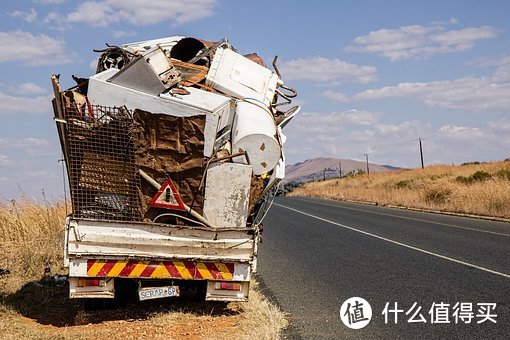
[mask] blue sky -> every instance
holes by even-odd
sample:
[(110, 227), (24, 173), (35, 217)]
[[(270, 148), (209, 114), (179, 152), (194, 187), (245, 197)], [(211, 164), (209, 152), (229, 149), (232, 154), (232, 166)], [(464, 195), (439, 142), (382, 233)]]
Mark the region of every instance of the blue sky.
[(418, 138), (423, 138), (425, 164), (502, 160), (510, 157), (510, 1), (315, 1), (311, 2), (208, 0), (169, 1), (109, 0), (84, 1), (56, 0), (4, 1), (0, 13), (0, 170), (0, 199), (9, 199), (24, 193), (40, 199), (43, 189), (48, 199), (62, 198), (62, 173), (56, 129), (52, 120), (50, 74), (60, 73), (63, 87), (73, 86), (71, 74), (86, 77), (94, 73), (97, 54), (91, 50), (105, 48), (105, 43), (118, 44), (176, 35), (191, 36), (213, 41), (227, 37), (241, 53), (258, 52), (269, 64), (275, 54), (279, 55), (279, 64), (285, 83), (299, 90), (298, 102), (303, 110), (285, 129), (288, 139), (286, 151), (288, 164), (319, 156), (358, 159), (368, 152), (371, 162), (412, 168), (420, 165)]

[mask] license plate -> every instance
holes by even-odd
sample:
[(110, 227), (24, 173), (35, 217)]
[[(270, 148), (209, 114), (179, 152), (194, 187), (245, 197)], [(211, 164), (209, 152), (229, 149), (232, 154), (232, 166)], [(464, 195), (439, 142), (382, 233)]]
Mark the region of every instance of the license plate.
[(138, 292), (140, 301), (160, 298), (171, 297), (175, 297), (179, 296), (179, 286), (165, 286), (163, 287), (156, 287), (140, 288)]

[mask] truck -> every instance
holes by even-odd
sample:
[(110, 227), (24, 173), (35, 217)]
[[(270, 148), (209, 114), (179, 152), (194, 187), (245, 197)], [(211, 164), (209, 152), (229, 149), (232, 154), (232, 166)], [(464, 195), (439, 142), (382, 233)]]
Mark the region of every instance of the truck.
[(128, 287), (135, 290), (140, 300), (184, 296), (191, 292), (208, 301), (247, 301), (251, 279), (257, 268), (257, 253), (263, 230), (262, 222), (285, 174), (284, 135), (282, 130), (301, 108), (290, 104), (297, 92), (283, 82), (274, 57), (271, 70), (256, 53), (241, 55), (227, 39), (211, 42), (191, 37), (173, 36), (100, 49), (96, 73), (87, 78), (73, 77), (77, 84), (66, 90), (62, 89), (59, 75), (52, 75), (54, 116), (67, 174), (72, 210), (65, 220), (64, 245), (64, 264), (69, 270), (69, 298), (113, 299)]

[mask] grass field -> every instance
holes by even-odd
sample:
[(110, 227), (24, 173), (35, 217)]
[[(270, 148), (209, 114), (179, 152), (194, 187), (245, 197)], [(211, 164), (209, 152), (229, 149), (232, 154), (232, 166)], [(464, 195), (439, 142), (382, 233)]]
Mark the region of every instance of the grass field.
[(340, 200), (350, 200), (368, 202), (383, 205), (390, 205), (466, 214), (480, 215), (492, 217), (510, 218), (510, 161), (492, 163), (472, 164), (457, 166), (438, 165), (425, 167), (425, 169), (403, 170), (373, 173), (368, 176), (367, 174), (347, 178), (308, 183), (290, 193), (289, 196), (309, 196)]
[(221, 339), (228, 338), (251, 339), (278, 339), (287, 324), (286, 316), (262, 295), (253, 280), (249, 303), (215, 303), (195, 301), (182, 298), (153, 300), (142, 303), (135, 301), (129, 302), (113, 309), (101, 310), (90, 309), (81, 301), (68, 299), (68, 287), (63, 283), (42, 279), (45, 268), (51, 268), (52, 275), (59, 274), (66, 275), (66, 270), (63, 266), (63, 232), (66, 209), (63, 204), (38, 203), (30, 201), (13, 201), (0, 203), (0, 338), (13, 339), (141, 339)]

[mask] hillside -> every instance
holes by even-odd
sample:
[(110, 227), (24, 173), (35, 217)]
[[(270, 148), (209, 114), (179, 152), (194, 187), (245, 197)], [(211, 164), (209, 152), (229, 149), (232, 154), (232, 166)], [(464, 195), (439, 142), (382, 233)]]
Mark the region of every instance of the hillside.
[(426, 167), (422, 169), (389, 171), (371, 174), (370, 176), (360, 175), (342, 179), (334, 179), (325, 181), (309, 183), (291, 192), (289, 196), (308, 196), (340, 200), (352, 200), (379, 204), (448, 212), (488, 216), (493, 217), (510, 218), (510, 161), (503, 162), (472, 164), (457, 166), (438, 165)]
[[(286, 176), (283, 183), (295, 181), (306, 182), (325, 178), (335, 178), (339, 177), (339, 166), (341, 163), (341, 168), (343, 176), (351, 171), (356, 171), (359, 169), (366, 171), (366, 163), (362, 161), (351, 160), (347, 159), (327, 158), (319, 157), (321, 158), (315, 158), (294, 164), (286, 166)], [(390, 167), (371, 163), (369, 163), (369, 168), (371, 173), (391, 170)]]

